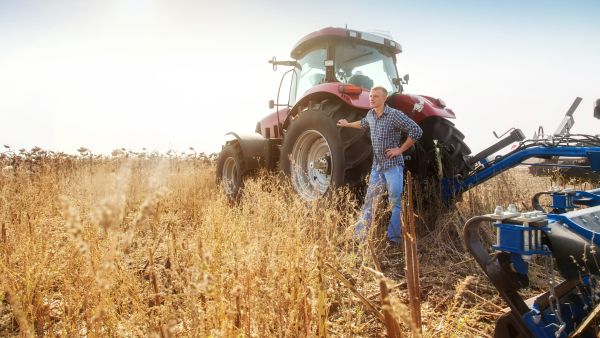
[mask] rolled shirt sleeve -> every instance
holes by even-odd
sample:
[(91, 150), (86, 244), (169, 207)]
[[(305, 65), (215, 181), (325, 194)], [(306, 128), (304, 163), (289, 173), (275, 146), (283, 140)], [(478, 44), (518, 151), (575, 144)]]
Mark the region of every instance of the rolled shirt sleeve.
[(416, 141), (421, 138), (423, 132), (421, 128), (411, 119), (402, 112), (396, 110), (396, 117), (395, 121), (398, 128), (406, 132), (410, 138)]
[(360, 120), (360, 127), (363, 129), (368, 130), (369, 128), (369, 123), (367, 119), (367, 117), (365, 117)]

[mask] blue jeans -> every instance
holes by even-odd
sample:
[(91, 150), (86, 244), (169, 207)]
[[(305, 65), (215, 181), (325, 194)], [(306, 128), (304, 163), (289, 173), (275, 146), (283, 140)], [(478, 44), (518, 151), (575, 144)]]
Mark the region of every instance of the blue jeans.
[(389, 205), (392, 209), (392, 213), (387, 232), (387, 238), (391, 241), (399, 243), (402, 239), (401, 224), (402, 209), (401, 206), (403, 186), (403, 166), (394, 166), (384, 171), (379, 169), (377, 165), (373, 165), (370, 176), (369, 183), (361, 216), (356, 226), (354, 237), (357, 240), (362, 242), (366, 239), (373, 217), (373, 212), (384, 192), (387, 188)]

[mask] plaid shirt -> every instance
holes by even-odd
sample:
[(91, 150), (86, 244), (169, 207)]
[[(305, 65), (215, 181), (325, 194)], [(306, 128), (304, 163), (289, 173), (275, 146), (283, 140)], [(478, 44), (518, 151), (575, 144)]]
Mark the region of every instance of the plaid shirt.
[(400, 146), (402, 131), (407, 132), (412, 139), (417, 140), (422, 136), (422, 130), (415, 122), (400, 111), (385, 105), (383, 114), (378, 118), (375, 111), (372, 108), (360, 122), (361, 127), (366, 130), (370, 129), (374, 156), (373, 166), (377, 165), (381, 170), (385, 170), (394, 166), (404, 166), (403, 156), (399, 156), (389, 159), (385, 156), (385, 149), (395, 148)]

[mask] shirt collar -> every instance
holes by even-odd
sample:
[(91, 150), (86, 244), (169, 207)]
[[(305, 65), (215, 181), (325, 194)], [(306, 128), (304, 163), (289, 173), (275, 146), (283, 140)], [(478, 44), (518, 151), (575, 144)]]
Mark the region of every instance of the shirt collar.
[[(391, 110), (391, 108), (386, 104), (384, 104), (384, 108), (383, 112), (381, 116), (383, 116), (390, 112)], [(377, 113), (376, 113), (374, 108), (373, 107), (370, 111), (373, 115), (377, 116)]]

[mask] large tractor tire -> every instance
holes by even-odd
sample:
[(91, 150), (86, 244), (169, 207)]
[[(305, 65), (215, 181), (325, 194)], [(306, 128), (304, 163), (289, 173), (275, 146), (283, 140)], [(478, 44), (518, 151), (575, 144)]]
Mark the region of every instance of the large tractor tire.
[(240, 196), (243, 186), (243, 168), (241, 147), (238, 142), (234, 141), (226, 144), (221, 151), (217, 160), (216, 169), (217, 184), (221, 186), (230, 201), (236, 201)]
[(405, 162), (408, 169), (416, 176), (414, 193), (416, 210), (420, 217), (424, 232), (433, 231), (441, 212), (453, 204), (452, 200), (444, 199), (441, 183), (443, 178), (458, 179), (469, 171), (467, 160), (471, 151), (463, 141), (464, 135), (456, 128), (452, 122), (440, 117), (431, 117), (422, 121), (420, 125), (423, 130), (422, 138), (416, 143), (416, 149), (410, 160)]
[(363, 130), (350, 128), (340, 128), (335, 125), (339, 119), (346, 119), (350, 121), (355, 121), (363, 117), (366, 112), (358, 109), (352, 108), (337, 100), (325, 100), (317, 104), (313, 104), (292, 121), (285, 135), (281, 150), (280, 165), (283, 172), (290, 177), (297, 192), (306, 200), (314, 200), (331, 192), (333, 188), (343, 185), (347, 185), (352, 189), (358, 189), (363, 186), (372, 162), (372, 147), (369, 137)]
[(468, 172), (469, 168), (467, 161), (471, 151), (468, 146), (464, 143), (464, 135), (456, 128), (452, 122), (446, 119), (438, 117), (431, 117), (422, 121), (420, 125), (423, 131), (422, 137), (416, 144), (416, 152), (414, 158), (407, 162), (407, 168), (421, 179), (427, 178), (437, 181), (443, 177), (453, 179)]

